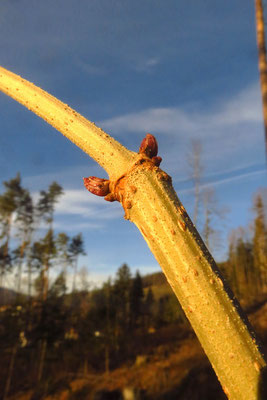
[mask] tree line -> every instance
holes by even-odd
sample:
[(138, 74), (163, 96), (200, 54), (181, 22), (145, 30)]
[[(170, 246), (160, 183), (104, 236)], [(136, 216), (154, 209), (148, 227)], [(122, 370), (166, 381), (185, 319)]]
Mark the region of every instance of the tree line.
[[(71, 266), (74, 271), (73, 276), (72, 291), (75, 292), (78, 260), (79, 255), (84, 253), (83, 235), (79, 234), (71, 238), (64, 231), (56, 235), (53, 228), (55, 205), (63, 194), (63, 188), (57, 183), (53, 181), (47, 190), (41, 190), (38, 200), (34, 203), (31, 193), (22, 186), (20, 174), (15, 177), (3, 183), (4, 191), (0, 196), (0, 287), (2, 291), (2, 305), (3, 317), (1, 327), (6, 339), (3, 343), (10, 355), (8, 362), (9, 367), (4, 389), (4, 399), (8, 396), (9, 391), (18, 351), (22, 343), (38, 343), (38, 354), (39, 359), (36, 379), (39, 383), (42, 379), (46, 356), (48, 343), (53, 332), (53, 328), (58, 328), (51, 318), (51, 329), (48, 330), (46, 326), (49, 320), (54, 313), (50, 313), (54, 306), (58, 312), (56, 318), (61, 315), (60, 302), (51, 302), (51, 299), (66, 293), (67, 269)], [(6, 279), (11, 276), (15, 276), (15, 302), (13, 307), (5, 306), (6, 301), (5, 295), (8, 291), (4, 289)], [(61, 265), (61, 271), (53, 283), (51, 279), (51, 268)], [(27, 296), (22, 291), (22, 277), (27, 274)]]
[[(38, 399), (54, 390), (58, 384), (68, 385), (69, 376), (86, 375), (91, 371), (108, 372), (126, 362), (133, 362), (139, 354), (146, 354), (164, 340), (171, 340), (169, 332), (165, 338), (162, 331), (175, 323), (175, 338), (182, 338), (189, 334), (190, 328), (176, 298), (169, 289), (163, 290), (162, 280), (158, 274), (153, 277), (142, 277), (138, 271), (133, 277), (127, 263), (118, 268), (115, 279), (110, 278), (99, 288), (90, 290), (84, 285), (83, 289), (78, 290), (76, 282), (79, 255), (84, 254), (84, 245), (82, 235), (78, 234), (71, 238), (64, 232), (55, 234), (53, 225), (55, 206), (63, 194), (63, 189), (54, 181), (46, 191), (41, 191), (35, 205), (29, 191), (22, 187), (21, 179), (18, 175), (4, 184), (4, 191), (0, 196), (1, 249), (0, 256), (1, 280), (2, 286), (11, 270), (15, 271), (15, 301), (2, 303), (0, 310), (0, 349), (1, 353), (0, 390), (3, 400), (17, 390), (34, 389), (32, 399)], [(261, 301), (266, 293), (267, 253), (267, 231), (263, 197), (257, 194), (254, 203), (255, 216), (252, 229), (249, 233), (244, 229), (232, 232), (227, 260), (220, 265), (237, 297), (251, 304)], [(74, 270), (71, 290), (67, 290), (66, 279), (70, 267)], [(22, 274), (27, 274), (27, 293), (22, 293)], [(60, 272), (56, 278), (51, 279), (52, 269), (58, 267)]]
[[(15, 290), (19, 293), (21, 292), (22, 276), (23, 271), (27, 273), (28, 289), (28, 295), (30, 298), (33, 294), (33, 284), (40, 297), (45, 299), (48, 291), (49, 273), (51, 267), (56, 264), (60, 264), (62, 269), (58, 279), (66, 284), (67, 267), (72, 266), (74, 270), (73, 287), (75, 291), (75, 285), (77, 269), (77, 261), (80, 254), (84, 254), (84, 248), (82, 235), (78, 234), (70, 239), (66, 233), (62, 232), (55, 235), (53, 226), (55, 207), (60, 198), (64, 193), (62, 188), (58, 183), (54, 182), (49, 186), (48, 190), (42, 190), (35, 205), (32, 196), (28, 190), (22, 186), (20, 174), (17, 174), (17, 176), (3, 183), (5, 190), (0, 196), (0, 287), (5, 286), (5, 279), (12, 270), (16, 278)], [(39, 274), (38, 278), (33, 281), (33, 275)], [(39, 228), (43, 225), (43, 229)]]
[(250, 305), (262, 299), (266, 299), (267, 289), (267, 229), (264, 202), (264, 198), (259, 192), (254, 198), (253, 210), (255, 217), (251, 226), (247, 229), (242, 227), (232, 231), (230, 235), (229, 245), (228, 258), (221, 266), (229, 282), (232, 289), (237, 297), (242, 303)]

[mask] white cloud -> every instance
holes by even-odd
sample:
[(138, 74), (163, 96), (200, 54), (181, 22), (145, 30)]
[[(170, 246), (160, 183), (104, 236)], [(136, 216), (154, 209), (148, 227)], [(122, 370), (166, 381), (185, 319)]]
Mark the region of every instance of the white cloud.
[(105, 75), (107, 72), (105, 68), (101, 65), (98, 65), (96, 66), (86, 62), (81, 59), (77, 59), (75, 62), (78, 67), (83, 71), (90, 75)]
[(262, 123), (261, 101), (258, 84), (253, 84), (239, 93), (234, 97), (216, 105), (213, 110), (207, 111), (197, 110), (195, 105), (193, 112), (191, 107), (171, 107), (151, 108), (134, 113), (131, 113), (106, 120), (99, 123), (104, 129), (120, 132), (143, 132), (147, 131), (154, 132), (160, 132), (163, 134), (176, 135), (180, 132), (192, 134), (200, 132), (205, 136), (210, 136), (212, 132), (216, 135), (218, 128), (225, 128), (230, 125), (245, 123)]
[(135, 67), (136, 70), (140, 72), (149, 72), (153, 70), (160, 62), (160, 58), (158, 57), (152, 57), (138, 62)]
[(84, 222), (77, 221), (73, 222), (70, 223), (69, 221), (65, 219), (64, 221), (59, 220), (61, 221), (56, 220), (53, 225), (56, 230), (58, 231), (71, 232), (75, 231), (76, 232), (83, 232), (89, 230), (99, 231), (103, 230), (104, 226), (104, 224), (103, 223), (91, 222), (88, 221)]
[(195, 127), (195, 122), (193, 122), (185, 112), (178, 108), (165, 108), (150, 108), (136, 113), (132, 113), (117, 117), (112, 118), (101, 122), (99, 124), (102, 128), (108, 131), (110, 130), (118, 133), (131, 132), (144, 132), (148, 131), (153, 133), (160, 132), (167, 134), (177, 134), (178, 128), (179, 130), (192, 131)]
[(109, 221), (122, 218), (123, 210), (119, 203), (115, 202), (111, 204), (102, 198), (95, 196), (84, 190), (74, 190), (65, 190), (64, 194), (60, 200), (56, 205), (55, 210), (55, 218), (54, 225), (55, 229), (74, 232), (73, 231), (99, 230), (103, 231), (109, 222)]
[[(108, 176), (105, 171), (93, 160), (88, 157), (88, 162), (82, 166), (82, 164), (76, 165), (67, 166), (61, 169), (55, 168), (57, 169), (48, 172), (36, 175), (31, 175), (23, 177), (23, 184), (32, 191), (36, 192), (36, 198), (39, 196), (37, 191), (42, 190), (46, 190), (53, 181), (55, 181), (62, 185), (65, 191), (65, 187), (73, 187), (74, 185), (77, 187), (84, 188), (83, 181), (83, 177), (89, 176), (99, 176), (104, 178)], [(89, 193), (84, 189), (83, 189), (85, 193)]]
[(105, 200), (91, 194), (84, 190), (73, 190), (65, 190), (64, 195), (61, 199), (56, 205), (56, 209), (55, 210), (57, 214), (70, 215), (78, 215), (82, 217), (100, 220), (112, 219), (117, 217), (121, 214), (119, 205), (115, 203), (111, 209), (110, 203), (105, 202)]
[[(66, 189), (55, 206), (54, 228), (57, 230), (72, 231), (99, 230), (104, 229), (105, 225), (111, 220), (120, 219), (123, 215), (123, 210), (121, 206), (118, 202), (111, 203), (107, 202), (103, 198), (93, 195), (83, 188), (81, 189)], [(39, 196), (39, 192), (33, 192), (32, 195), (35, 204), (38, 200)], [(47, 229), (45, 222), (41, 221), (38, 227), (40, 230)]]
[(219, 112), (214, 114), (214, 122), (216, 126), (221, 125), (227, 125), (250, 122), (251, 123), (262, 123), (262, 107), (260, 94), (260, 90), (258, 82), (242, 90), (234, 97), (226, 102), (220, 107)]
[(205, 165), (205, 173), (217, 172), (262, 162), (264, 155), (262, 111), (260, 92), (258, 83), (254, 83), (230, 98), (218, 101), (207, 109), (202, 109), (196, 104), (188, 104), (184, 106), (174, 107), (149, 108), (138, 112), (119, 116), (100, 122), (100, 126), (109, 132), (120, 134), (134, 133), (138, 134), (148, 132), (155, 134), (160, 142), (160, 155), (164, 157), (162, 165), (172, 174), (186, 175), (187, 155), (190, 151), (190, 143), (192, 139), (197, 138), (201, 140), (203, 149), (202, 158)]

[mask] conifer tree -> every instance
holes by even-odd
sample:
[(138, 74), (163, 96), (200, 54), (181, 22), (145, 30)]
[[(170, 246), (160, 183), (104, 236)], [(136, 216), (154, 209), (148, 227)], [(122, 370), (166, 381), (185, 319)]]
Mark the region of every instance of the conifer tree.
[[(14, 222), (18, 225), (17, 234), (20, 239), (20, 246), (13, 253), (13, 255), (18, 262), (18, 273), (17, 290), (19, 295), (21, 287), (21, 280), (22, 264), (24, 257), (26, 248), (29, 242), (29, 232), (32, 221), (32, 202), (28, 191), (22, 188), (20, 175), (18, 173), (16, 177), (4, 183), (6, 190), (2, 196), (0, 196), (0, 210), (3, 229), (2, 234), (4, 238), (5, 242), (3, 246), (1, 246), (2, 254), (1, 261), (3, 261), (1, 275), (1, 282), (3, 275), (7, 269), (7, 265), (10, 265), (11, 261), (9, 246), (11, 227), (13, 216), (16, 211), (16, 217)], [(15, 339), (12, 346), (7, 378), (5, 385), (4, 395), (4, 399), (7, 398), (9, 391), (15, 363), (15, 360), (19, 344), (19, 331), (17, 331)]]
[(144, 295), (143, 290), (143, 286), (142, 279), (138, 270), (136, 273), (134, 280), (133, 278), (131, 289), (130, 292), (130, 323), (132, 327), (136, 327), (140, 321), (139, 321), (142, 316), (143, 312), (143, 299)]
[(66, 279), (63, 271), (61, 271), (58, 275), (53, 283), (49, 292), (49, 296), (51, 296), (55, 298), (58, 298), (65, 294), (66, 290)]
[(129, 303), (130, 297), (131, 277), (131, 273), (129, 268), (127, 264), (123, 264), (117, 271), (115, 280), (113, 288), (116, 314), (116, 318), (115, 322), (117, 334), (118, 336), (119, 330), (123, 332), (128, 328), (129, 324)]
[(235, 234), (236, 233), (232, 232), (230, 239), (228, 257), (228, 264), (227, 262), (228, 267), (226, 273), (227, 276), (229, 280), (231, 288), (237, 297), (238, 299), (239, 295), (238, 274), (237, 269), (236, 248), (236, 241)]
[(256, 214), (256, 217), (254, 221), (254, 226), (253, 249), (254, 259), (255, 281), (257, 287), (258, 293), (266, 287), (267, 269), (267, 235), (265, 222), (265, 218), (264, 207), (261, 195), (258, 195), (255, 199), (254, 206), (254, 210)]
[(248, 242), (244, 241), (242, 237), (238, 238), (235, 251), (236, 251), (236, 255), (238, 275), (238, 283), (240, 298), (241, 299), (243, 298), (246, 302), (252, 299), (250, 295), (253, 291), (251, 285), (253, 281), (254, 269), (253, 260), (252, 245)]
[(55, 212), (55, 206), (58, 201), (60, 196), (63, 194), (63, 189), (58, 183), (54, 182), (49, 186), (48, 192), (43, 190), (40, 193), (40, 198), (37, 205), (37, 209), (39, 214), (39, 217), (43, 218), (49, 226), (50, 229), (52, 229), (54, 210)]
[(67, 269), (71, 261), (69, 251), (69, 243), (70, 239), (66, 233), (62, 232), (57, 235), (56, 241), (57, 253), (57, 258), (59, 262), (62, 266), (62, 280), (64, 277), (65, 283), (65, 288), (67, 288), (66, 284), (67, 274)]
[(6, 267), (10, 265), (11, 258), (9, 252), (9, 245), (10, 237), (12, 222), (12, 218), (14, 214), (18, 207), (18, 201), (22, 192), (20, 173), (14, 178), (4, 182), (3, 183), (6, 190), (0, 197), (0, 216), (1, 228), (0, 239), (2, 240), (1, 249), (1, 263), (0, 282), (0, 286), (2, 286), (5, 273), (6, 273)]
[(155, 304), (155, 300), (153, 292), (151, 287), (149, 287), (144, 303), (145, 317), (145, 324), (146, 328), (149, 328), (153, 321), (154, 317), (153, 313)]
[[(17, 224), (17, 236), (19, 237), (20, 241), (18, 249), (18, 271), (17, 290), (19, 294), (21, 290), (21, 284), (22, 264), (30, 245), (34, 228), (34, 210), (32, 198), (28, 190), (22, 188), (21, 195), (18, 202), (16, 222)], [(28, 271), (28, 278), (30, 281), (31, 272), (32, 271)], [(31, 265), (28, 265), (29, 270)]]
[[(42, 293), (43, 309), (47, 308), (46, 307), (46, 302), (48, 293), (49, 281), (49, 271), (51, 264), (51, 260), (56, 256), (56, 250), (53, 229), (53, 220), (54, 216), (55, 206), (58, 201), (60, 196), (63, 194), (63, 190), (61, 186), (54, 181), (49, 187), (48, 191), (40, 191), (40, 198), (37, 205), (37, 210), (40, 218), (44, 219), (48, 225), (48, 229), (47, 233), (45, 237), (41, 242), (39, 246), (42, 256), (42, 269), (41, 273), (42, 289)], [(41, 343), (40, 361), (39, 363), (37, 375), (37, 382), (40, 382), (42, 378), (45, 358), (47, 346), (47, 338), (43, 336)]]
[(73, 275), (73, 279), (72, 292), (74, 293), (76, 289), (76, 280), (78, 264), (78, 259), (80, 255), (85, 255), (83, 238), (81, 233), (71, 239), (71, 240), (68, 251), (69, 251), (69, 255), (73, 268), (74, 272)]

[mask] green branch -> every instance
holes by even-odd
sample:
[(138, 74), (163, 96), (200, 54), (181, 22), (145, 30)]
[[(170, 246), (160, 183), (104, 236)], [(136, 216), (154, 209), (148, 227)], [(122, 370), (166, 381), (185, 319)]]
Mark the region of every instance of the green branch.
[(125, 209), (125, 217), (136, 224), (160, 265), (194, 329), (229, 399), (234, 400), (252, 400), (261, 399), (262, 372), (266, 367), (266, 363), (258, 347), (254, 336), (239, 306), (225, 283), (212, 258), (173, 189), (170, 177), (158, 167), (161, 158), (157, 156), (157, 146), (153, 135), (147, 135), (141, 145), (139, 153), (133, 153), (122, 146), (103, 131), (52, 96), (12, 73), (0, 68), (0, 89), (27, 107), (52, 125), (98, 162), (109, 173), (110, 181), (102, 180), (98, 178), (87, 178), (86, 187), (95, 194), (105, 195), (107, 200), (119, 200)]

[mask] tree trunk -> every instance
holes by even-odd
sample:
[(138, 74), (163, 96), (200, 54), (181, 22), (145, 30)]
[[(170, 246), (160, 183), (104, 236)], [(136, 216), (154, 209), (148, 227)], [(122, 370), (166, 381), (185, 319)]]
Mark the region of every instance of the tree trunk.
[(47, 345), (47, 340), (48, 339), (44, 338), (41, 343), (41, 349), (40, 360), (38, 368), (37, 383), (39, 383), (41, 381), (43, 374), (44, 365), (46, 353)]
[(28, 295), (30, 303), (32, 301), (30, 300), (32, 296), (32, 269), (31, 262), (29, 262), (28, 267)]
[(110, 370), (110, 357), (109, 344), (106, 344), (105, 347), (105, 373), (108, 374), (109, 374)]
[(263, 8), (263, 4), (262, 0), (255, 0), (256, 22), (256, 26), (257, 40), (258, 48), (259, 68), (261, 88), (262, 95), (263, 113), (264, 124), (265, 134), (265, 143), (266, 155), (267, 153), (267, 70), (266, 53), (265, 36), (264, 21)]
[(20, 249), (20, 254), (18, 268), (18, 272), (17, 289), (18, 295), (20, 294), (21, 290), (21, 284), (22, 268), (22, 264), (25, 252), (25, 250), (27, 243), (25, 239), (24, 239), (21, 244)]
[[(9, 248), (10, 234), (11, 228), (12, 214), (9, 215), (8, 220), (6, 234), (6, 241), (3, 252), (4, 260), (7, 260), (9, 252)], [(4, 280), (6, 272), (7, 266), (6, 268), (6, 263), (2, 268), (1, 272), (0, 281), (0, 285), (2, 288), (5, 287), (5, 283)], [(3, 293), (2, 298), (4, 304), (5, 304), (6, 298), (6, 293), (4, 289)]]
[(88, 356), (87, 353), (84, 359), (83, 370), (83, 375), (86, 376), (88, 375)]
[(74, 266), (73, 279), (72, 289), (72, 293), (76, 292), (76, 283), (77, 269), (78, 259), (76, 258), (74, 262)]
[(10, 362), (8, 370), (8, 374), (6, 382), (4, 391), (3, 400), (6, 400), (8, 397), (12, 377), (13, 373), (14, 365), (18, 347), (18, 343), (16, 342), (13, 347), (12, 350), (11, 355)]

